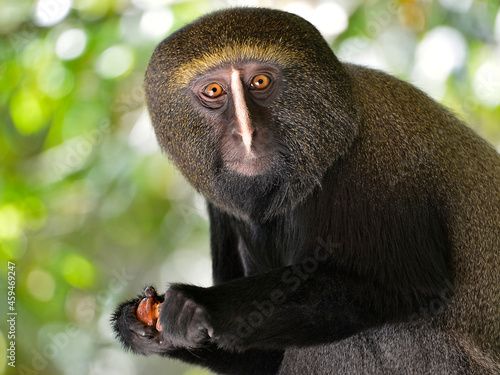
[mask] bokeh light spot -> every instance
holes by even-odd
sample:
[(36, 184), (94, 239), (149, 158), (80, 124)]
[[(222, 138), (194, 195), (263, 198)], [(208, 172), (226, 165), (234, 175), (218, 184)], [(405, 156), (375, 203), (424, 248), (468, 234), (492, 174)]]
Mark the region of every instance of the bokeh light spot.
[(430, 78), (440, 81), (446, 80), (453, 70), (462, 66), (465, 62), (467, 47), (466, 41), (460, 32), (453, 28), (449, 27), (437, 27), (427, 33), (422, 41), (417, 48), (416, 54), (417, 60), (417, 66), (423, 74)]
[(72, 4), (72, 0), (38, 0), (35, 8), (34, 21), (38, 26), (42, 26), (47, 27), (55, 25), (63, 20), (68, 14), (71, 8)]
[(140, 23), (140, 28), (142, 33), (146, 36), (153, 40), (159, 40), (165, 37), (167, 33), (173, 25), (174, 21), (174, 16), (172, 11), (168, 8), (164, 8), (162, 9), (154, 9), (145, 11), (141, 18)]
[(129, 71), (133, 65), (134, 57), (132, 50), (127, 46), (119, 45), (115, 45), (104, 51), (98, 59), (96, 67), (97, 72), (101, 77), (109, 79), (120, 77)]
[(56, 53), (59, 58), (63, 60), (70, 60), (74, 59), (78, 57), (84, 52), (87, 42), (87, 35), (83, 30), (79, 29), (71, 29), (65, 31), (61, 34), (57, 40), (56, 45)]
[(500, 105), (500, 58), (494, 57), (488, 60), (478, 68), (474, 76), (473, 85), (474, 92), (479, 101), (483, 104), (491, 108), (494, 108)]
[(333, 2), (324, 2), (316, 6), (312, 6), (310, 3), (298, 1), (289, 4), (283, 9), (287, 11), (298, 15), (304, 18), (313, 24), (320, 32), (324, 36), (328, 38), (339, 34), (347, 28), (348, 24), (348, 15), (346, 10), (340, 5)]
[(74, 84), (74, 78), (72, 73), (63, 66), (58, 63), (53, 63), (40, 70), (38, 74), (38, 85), (40, 89), (50, 97), (54, 99), (58, 99), (63, 97), (69, 93), (72, 89)]
[(36, 95), (31, 90), (21, 90), (13, 94), (10, 104), (10, 111), (12, 119), (19, 133), (23, 135), (30, 135), (35, 133), (44, 128), (47, 122), (47, 118), (42, 107), (42, 105)]
[(65, 258), (63, 265), (63, 270), (62, 272), (64, 277), (72, 286), (83, 289), (87, 289), (93, 285), (95, 280), (95, 271), (93, 265), (85, 258), (77, 254), (68, 254)]
[(32, 296), (40, 301), (45, 302), (51, 300), (54, 296), (56, 285), (55, 281), (53, 277), (49, 272), (39, 269), (33, 269), (28, 275), (27, 279), (27, 283), (28, 289)]
[(18, 237), (22, 231), (23, 216), (16, 206), (11, 204), (8, 204), (0, 207), (0, 238), (6, 239), (10, 239)]

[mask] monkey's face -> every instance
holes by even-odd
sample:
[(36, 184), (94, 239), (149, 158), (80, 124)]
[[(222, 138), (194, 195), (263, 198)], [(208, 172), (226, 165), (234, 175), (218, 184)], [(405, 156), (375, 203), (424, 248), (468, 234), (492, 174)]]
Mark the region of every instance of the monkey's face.
[(147, 103), (159, 143), (194, 187), (214, 203), (238, 216), (265, 220), (293, 207), (320, 185), (324, 173), (349, 147), (357, 131), (356, 114), (350, 92), (349, 80), (343, 68), (315, 28), (300, 17), (283, 12), (244, 8), (215, 13), (202, 18), (174, 33), (156, 48), (147, 70), (145, 82)]
[(215, 167), (220, 171), (227, 169), (244, 176), (254, 176), (273, 172), (269, 170), (276, 159), (284, 157), (285, 147), (280, 144), (277, 132), (273, 130), (274, 121), (272, 117), (271, 106), (279, 93), (281, 85), (281, 74), (279, 70), (271, 65), (245, 62), (229, 65), (203, 75), (192, 84), (192, 97), (193, 105), (206, 120), (211, 123), (219, 146), (216, 154)]

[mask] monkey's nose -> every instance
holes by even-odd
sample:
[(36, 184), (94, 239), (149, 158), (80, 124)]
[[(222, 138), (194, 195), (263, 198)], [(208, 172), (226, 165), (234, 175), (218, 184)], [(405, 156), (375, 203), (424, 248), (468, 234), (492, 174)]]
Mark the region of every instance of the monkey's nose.
[(252, 129), (247, 128), (245, 129), (233, 129), (231, 135), (234, 141), (243, 144), (245, 148), (247, 153), (251, 153), (251, 148), (254, 135), (255, 131), (256, 130), (252, 128)]

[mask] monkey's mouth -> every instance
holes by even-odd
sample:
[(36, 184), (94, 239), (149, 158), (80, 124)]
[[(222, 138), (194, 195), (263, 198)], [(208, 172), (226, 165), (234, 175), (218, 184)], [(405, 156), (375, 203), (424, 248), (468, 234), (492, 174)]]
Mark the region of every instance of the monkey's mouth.
[(255, 155), (244, 157), (244, 158), (225, 160), (225, 164), (229, 169), (233, 170), (238, 173), (247, 176), (254, 176), (259, 175), (265, 172), (268, 168), (273, 158), (271, 154), (259, 156), (253, 156)]

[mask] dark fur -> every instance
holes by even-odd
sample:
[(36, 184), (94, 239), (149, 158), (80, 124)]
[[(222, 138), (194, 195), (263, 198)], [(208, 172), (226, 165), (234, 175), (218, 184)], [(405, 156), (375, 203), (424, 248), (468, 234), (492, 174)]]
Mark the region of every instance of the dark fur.
[[(159, 45), (153, 56), (146, 77), (147, 102), (160, 143), (187, 178), (208, 200), (215, 286), (209, 288), (172, 284), (159, 316), (163, 329), (160, 333), (139, 323), (135, 315), (138, 299), (121, 304), (114, 317), (114, 328), (123, 344), (136, 353), (164, 355), (209, 368), (221, 374), (438, 374), (500, 374), (500, 156), (447, 110), (410, 85), (380, 72), (338, 62), (312, 25), (292, 14), (262, 9), (236, 9), (212, 14), (178, 31)], [(185, 87), (173, 80), (171, 72), (197, 73), (195, 61), (237, 45), (243, 52), (235, 61), (222, 58), (220, 65), (256, 60), (274, 65), (282, 74), (279, 93), (269, 106), (252, 109), (252, 119), (267, 129), (276, 156), (264, 174), (249, 178), (223, 167), (219, 146), (221, 129), (216, 120), (197, 109)], [(260, 58), (242, 47), (246, 42), (263, 51), (274, 45), (275, 56)]]

